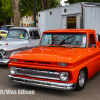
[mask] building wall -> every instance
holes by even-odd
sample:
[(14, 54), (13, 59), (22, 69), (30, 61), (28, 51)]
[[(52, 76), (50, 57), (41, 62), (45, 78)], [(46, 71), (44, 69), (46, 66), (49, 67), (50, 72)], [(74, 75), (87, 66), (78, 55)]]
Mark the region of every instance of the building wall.
[[(33, 27), (34, 25), (34, 20), (33, 16), (26, 16), (21, 18), (23, 19), (20, 21), (20, 26), (23, 27)], [(38, 20), (38, 16), (36, 16), (36, 20)], [(38, 23), (36, 23), (36, 27), (38, 27)]]

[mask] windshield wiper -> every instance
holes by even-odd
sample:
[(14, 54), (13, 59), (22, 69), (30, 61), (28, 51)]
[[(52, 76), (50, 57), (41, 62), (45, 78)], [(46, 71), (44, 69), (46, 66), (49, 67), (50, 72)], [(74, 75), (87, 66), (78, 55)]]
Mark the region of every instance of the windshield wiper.
[(43, 47), (50, 47), (50, 45), (40, 45)]
[(64, 45), (42, 45), (42, 47), (62, 47), (73, 48), (75, 46), (71, 47), (73, 46), (70, 46), (66, 45), (68, 46)]
[(72, 46), (64, 45), (62, 46), (69, 48), (74, 48), (74, 46), (70, 45)]
[(82, 48), (82, 46), (75, 45), (71, 45), (67, 46), (69, 45), (64, 45), (65, 47), (72, 48)]
[(62, 47), (62, 45), (40, 45), (43, 47)]

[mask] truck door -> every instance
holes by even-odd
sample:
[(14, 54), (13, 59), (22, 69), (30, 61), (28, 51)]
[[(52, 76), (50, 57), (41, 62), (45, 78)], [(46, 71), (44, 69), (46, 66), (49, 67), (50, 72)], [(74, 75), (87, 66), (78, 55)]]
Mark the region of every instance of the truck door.
[(100, 56), (100, 51), (97, 47), (96, 42), (94, 35), (95, 34), (89, 34), (89, 39), (88, 46), (89, 50), (88, 48), (89, 51), (91, 63), (88, 64), (88, 71), (89, 69), (88, 74), (90, 76), (92, 76), (98, 72), (100, 68), (100, 58), (99, 54)]
[(34, 46), (38, 46), (40, 42), (40, 36), (38, 30), (33, 30), (35, 31), (31, 31), (29, 32), (30, 36), (30, 42), (31, 44), (30, 45)]

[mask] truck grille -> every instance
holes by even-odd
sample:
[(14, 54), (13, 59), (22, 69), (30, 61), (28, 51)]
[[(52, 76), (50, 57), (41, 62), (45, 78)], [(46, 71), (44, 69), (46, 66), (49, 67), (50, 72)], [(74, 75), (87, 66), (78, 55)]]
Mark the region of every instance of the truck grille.
[(48, 79), (60, 80), (59, 77), (59, 73), (57, 72), (48, 71), (36, 70), (27, 69), (17, 68), (16, 71), (17, 74), (20, 75), (28, 76), (37, 78)]
[(3, 57), (1, 53), (0, 54), (0, 59), (3, 59)]

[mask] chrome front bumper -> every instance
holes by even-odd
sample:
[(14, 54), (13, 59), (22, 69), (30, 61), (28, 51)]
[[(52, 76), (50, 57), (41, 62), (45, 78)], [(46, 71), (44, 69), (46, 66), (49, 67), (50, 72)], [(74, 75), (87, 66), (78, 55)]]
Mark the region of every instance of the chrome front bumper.
[(11, 60), (9, 59), (0, 59), (0, 64), (9, 64), (7, 63)]
[(50, 88), (62, 90), (71, 90), (75, 89), (75, 83), (61, 83), (55, 82), (45, 81), (32, 79), (22, 78), (9, 75), (10, 76), (8, 76), (10, 81), (13, 82), (19, 83), (22, 84), (30, 85), (42, 87)]

